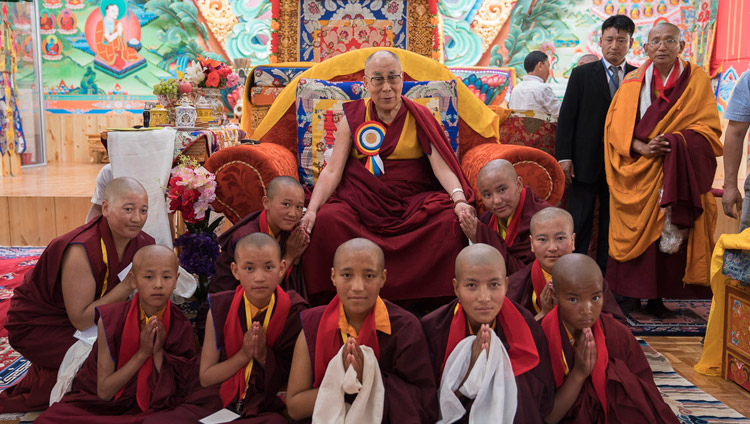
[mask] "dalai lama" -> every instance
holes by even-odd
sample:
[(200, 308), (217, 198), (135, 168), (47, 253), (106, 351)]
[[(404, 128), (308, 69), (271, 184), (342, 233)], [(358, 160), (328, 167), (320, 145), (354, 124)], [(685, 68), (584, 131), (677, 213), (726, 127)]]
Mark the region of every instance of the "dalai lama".
[[(347, 240), (358, 237), (370, 239), (383, 248), (390, 273), (389, 285), (383, 288), (383, 296), (391, 300), (411, 300), (452, 295), (452, 264), (467, 240), (459, 226), (457, 217), (476, 214), (472, 205), (473, 195), (441, 126), (426, 108), (402, 96), (403, 72), (398, 56), (388, 51), (377, 51), (365, 61), (364, 84), (371, 97), (344, 104), (344, 116), (338, 128), (332, 155), (316, 184), (307, 210), (300, 223), (303, 229), (311, 233), (311, 242), (302, 259), (303, 272), (307, 277), (308, 294), (312, 303), (326, 302), (333, 294), (329, 276), (335, 247)], [(419, 267), (414, 261), (415, 254), (420, 256)]]

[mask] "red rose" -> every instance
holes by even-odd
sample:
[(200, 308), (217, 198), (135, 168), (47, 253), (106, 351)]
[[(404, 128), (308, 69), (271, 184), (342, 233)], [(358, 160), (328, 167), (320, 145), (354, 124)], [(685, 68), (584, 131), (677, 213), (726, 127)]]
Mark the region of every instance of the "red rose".
[(210, 72), (207, 78), (205, 83), (207, 87), (218, 87), (218, 85), (221, 79), (220, 76), (219, 72), (215, 71), (211, 71), (213, 72)]
[(218, 69), (219, 74), (223, 77), (225, 77), (231, 74), (232, 72), (231, 68), (227, 67), (228, 66), (224, 66)]

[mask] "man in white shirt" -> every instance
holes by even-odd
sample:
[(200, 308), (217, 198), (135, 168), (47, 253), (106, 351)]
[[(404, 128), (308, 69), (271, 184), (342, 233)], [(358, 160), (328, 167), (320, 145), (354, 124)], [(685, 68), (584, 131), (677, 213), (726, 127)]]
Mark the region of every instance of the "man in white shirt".
[(512, 90), (509, 106), (513, 110), (532, 110), (544, 112), (557, 117), (561, 106), (561, 102), (554, 93), (551, 87), (545, 83), (550, 74), (550, 63), (546, 54), (541, 51), (533, 51), (526, 56), (524, 63), (524, 67), (527, 73), (521, 82)]

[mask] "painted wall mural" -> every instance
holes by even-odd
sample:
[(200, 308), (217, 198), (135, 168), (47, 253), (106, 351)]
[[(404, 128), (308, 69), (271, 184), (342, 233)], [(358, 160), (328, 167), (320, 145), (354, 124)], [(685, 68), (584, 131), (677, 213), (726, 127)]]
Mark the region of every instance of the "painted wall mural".
[[(42, 0), (40, 10), (44, 67), (44, 84), (47, 95), (46, 108), (54, 112), (92, 113), (141, 109), (144, 100), (152, 100), (151, 88), (160, 79), (184, 70), (188, 61), (200, 55), (227, 62), (248, 57), (253, 65), (269, 63), (271, 31), (271, 1), (264, 0)], [(635, 41), (629, 60), (637, 65), (644, 60), (643, 46), (648, 31), (657, 19), (665, 19), (680, 27), (687, 45), (683, 56), (707, 68), (711, 55), (718, 4), (718, 0), (440, 0), (438, 5), (444, 42), (443, 60), (447, 66), (499, 66), (515, 68), (519, 76), (524, 74), (521, 63), (529, 51), (540, 49), (548, 53), (552, 59), (554, 82), (562, 85), (579, 57), (588, 53), (599, 53), (598, 40), (601, 22), (614, 13), (629, 15), (636, 23)], [(342, 9), (356, 0), (319, 0), (323, 10)], [(308, 44), (299, 47), (312, 59), (317, 58)], [(397, 38), (401, 36), (399, 27), (391, 29)]]

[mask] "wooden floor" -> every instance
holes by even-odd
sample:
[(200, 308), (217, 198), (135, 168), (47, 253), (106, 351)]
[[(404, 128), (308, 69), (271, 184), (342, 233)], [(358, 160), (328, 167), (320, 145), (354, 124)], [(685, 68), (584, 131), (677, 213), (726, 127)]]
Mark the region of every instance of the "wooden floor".
[(734, 383), (725, 380), (719, 377), (710, 377), (696, 372), (693, 368), (700, 358), (702, 350), (701, 337), (642, 337), (646, 342), (668, 359), (676, 372), (695, 385), (718, 400), (742, 414), (750, 419), (750, 393), (741, 388)]
[(93, 193), (97, 174), (103, 165), (86, 163), (80, 164), (53, 163), (45, 166), (24, 168), (20, 176), (0, 178), (0, 246), (45, 246), (54, 238), (83, 224), (87, 212), (90, 207), (90, 199)]

